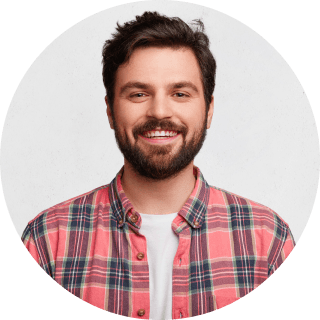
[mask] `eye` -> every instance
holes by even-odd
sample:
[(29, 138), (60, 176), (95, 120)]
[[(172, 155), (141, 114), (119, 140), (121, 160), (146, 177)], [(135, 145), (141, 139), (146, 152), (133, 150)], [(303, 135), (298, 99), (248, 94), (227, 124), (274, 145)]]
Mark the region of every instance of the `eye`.
[(146, 95), (143, 93), (134, 93), (136, 94), (132, 94), (129, 96), (134, 98), (137, 97), (140, 98), (138, 97), (143, 97)]
[(189, 97), (189, 95), (181, 92), (178, 92), (173, 95), (179, 98), (185, 98)]
[(147, 93), (139, 92), (134, 92), (130, 94), (129, 93), (128, 100), (129, 100), (134, 103), (140, 103), (146, 101), (148, 99), (148, 95)]

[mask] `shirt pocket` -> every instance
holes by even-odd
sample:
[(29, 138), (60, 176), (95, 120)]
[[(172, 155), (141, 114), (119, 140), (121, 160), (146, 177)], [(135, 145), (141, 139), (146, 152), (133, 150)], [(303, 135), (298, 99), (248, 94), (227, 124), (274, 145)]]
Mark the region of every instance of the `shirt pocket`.
[(207, 312), (210, 312), (224, 307), (240, 299), (238, 297), (234, 297), (219, 295), (212, 295), (208, 297)]

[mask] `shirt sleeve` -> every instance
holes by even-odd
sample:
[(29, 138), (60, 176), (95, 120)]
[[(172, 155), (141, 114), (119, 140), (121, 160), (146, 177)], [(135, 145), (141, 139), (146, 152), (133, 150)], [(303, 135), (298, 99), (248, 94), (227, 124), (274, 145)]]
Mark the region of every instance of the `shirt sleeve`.
[(21, 238), (25, 246), (34, 259), (38, 262), (37, 263), (41, 264), (40, 257), (34, 240), (32, 235), (30, 225), (28, 224), (23, 233)]
[(288, 256), (291, 252), (295, 246), (295, 242), (291, 231), (289, 227), (288, 228), (287, 226), (286, 231), (285, 241), (283, 241), (279, 247), (279, 250), (277, 250), (275, 256), (271, 257), (272, 263), (269, 267), (269, 276), (270, 276), (275, 272)]

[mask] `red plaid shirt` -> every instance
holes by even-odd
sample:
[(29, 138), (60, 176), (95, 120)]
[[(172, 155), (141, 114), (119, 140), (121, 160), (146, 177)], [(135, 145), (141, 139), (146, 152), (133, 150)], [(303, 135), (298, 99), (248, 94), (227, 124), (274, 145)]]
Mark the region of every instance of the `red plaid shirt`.
[[(146, 238), (138, 232), (143, 220), (124, 193), (121, 184), (122, 169), (113, 181), (109, 184), (45, 210), (29, 223), (23, 234), (22, 239), (29, 252), (45, 271), (62, 286), (71, 293), (93, 305), (116, 314), (137, 318), (148, 319), (150, 312), (149, 275)], [(172, 319), (200, 315), (220, 308), (233, 302), (247, 294), (257, 287), (277, 269), (292, 250), (295, 244), (288, 225), (272, 210), (260, 204), (215, 187), (210, 187), (204, 179), (199, 169), (195, 167), (194, 172), (197, 178), (194, 190), (172, 223), (172, 230), (179, 238), (179, 244), (173, 263), (172, 288)]]

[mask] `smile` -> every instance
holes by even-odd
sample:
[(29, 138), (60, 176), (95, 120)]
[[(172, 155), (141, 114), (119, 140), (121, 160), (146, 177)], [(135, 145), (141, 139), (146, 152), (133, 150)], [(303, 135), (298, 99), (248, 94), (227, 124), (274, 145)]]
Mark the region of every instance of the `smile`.
[(147, 138), (163, 138), (176, 136), (179, 133), (176, 131), (158, 131), (154, 130), (152, 131), (148, 131), (143, 133), (143, 136)]
[(179, 134), (177, 131), (157, 131), (153, 130), (155, 131), (148, 131), (143, 133), (143, 135), (140, 135), (140, 137), (149, 142), (154, 143), (165, 143), (170, 142), (176, 139)]

